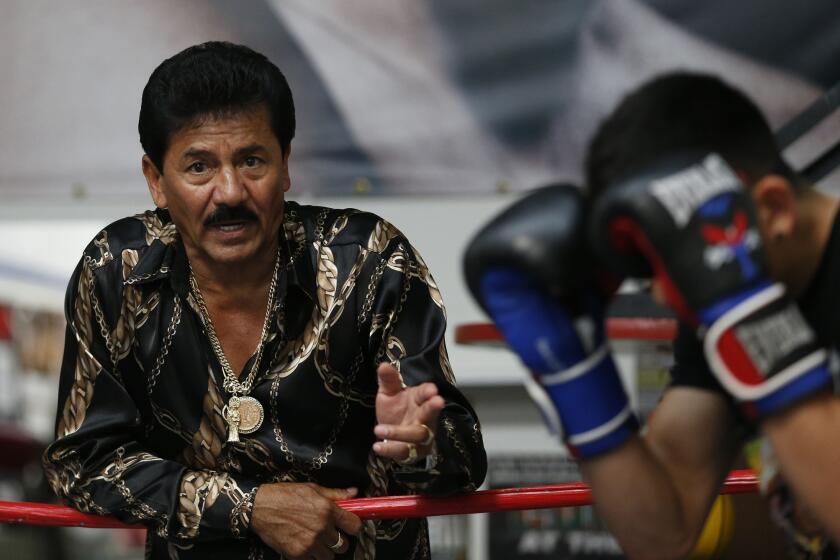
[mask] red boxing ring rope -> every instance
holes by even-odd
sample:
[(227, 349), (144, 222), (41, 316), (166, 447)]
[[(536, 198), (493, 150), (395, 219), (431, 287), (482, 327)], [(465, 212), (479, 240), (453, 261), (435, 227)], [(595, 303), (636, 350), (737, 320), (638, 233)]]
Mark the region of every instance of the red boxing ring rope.
[[(607, 337), (613, 340), (642, 340), (672, 341), (677, 334), (677, 323), (675, 319), (661, 318), (629, 317), (613, 317), (606, 319), (605, 325)], [(493, 323), (467, 323), (456, 326), (454, 336), (456, 343), (475, 345), (473, 344), (496, 346), (505, 345), (504, 338)]]
[[(420, 517), (549, 508), (583, 506), (592, 504), (592, 496), (587, 483), (573, 483), (541, 486), (478, 491), (467, 495), (440, 498), (411, 495), (353, 499), (336, 502), (339, 506), (366, 520)], [(76, 526), (94, 528), (136, 528), (139, 526), (125, 524), (113, 518), (83, 513), (66, 506), (18, 502), (0, 501), (0, 522), (7, 524), (19, 524), (45, 526)], [(737, 470), (731, 472), (721, 490), (722, 494), (752, 493), (758, 490), (758, 481), (751, 470)]]

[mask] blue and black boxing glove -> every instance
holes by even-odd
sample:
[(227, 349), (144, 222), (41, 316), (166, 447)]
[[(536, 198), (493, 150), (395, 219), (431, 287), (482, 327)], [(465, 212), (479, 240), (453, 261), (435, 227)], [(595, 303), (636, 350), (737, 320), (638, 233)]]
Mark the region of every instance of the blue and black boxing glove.
[(832, 381), (824, 349), (781, 283), (772, 280), (763, 249), (749, 189), (721, 156), (713, 153), (684, 152), (664, 155), (607, 188), (592, 206), (590, 223), (593, 252), (618, 274), (634, 277), (654, 277), (660, 282), (669, 303), (683, 321), (694, 326), (703, 343), (709, 367), (722, 385), (741, 405), (747, 415), (756, 421), (783, 410), (802, 399), (831, 387)]
[(492, 319), (510, 346), (533, 374), (526, 378), (526, 389), (539, 407), (550, 429), (561, 436), (574, 456), (588, 458), (615, 448), (637, 431), (638, 425), (604, 336), (604, 307), (615, 286), (606, 276), (596, 274), (586, 247), (585, 227), (586, 209), (580, 190), (572, 185), (551, 185), (528, 195), (504, 211), (478, 232), (468, 247), (464, 259), (464, 270), (468, 285), (474, 297)]

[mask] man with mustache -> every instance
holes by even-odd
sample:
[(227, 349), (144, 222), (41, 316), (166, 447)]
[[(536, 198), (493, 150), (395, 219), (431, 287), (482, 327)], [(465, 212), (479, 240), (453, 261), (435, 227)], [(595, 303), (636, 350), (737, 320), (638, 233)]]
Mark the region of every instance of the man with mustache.
[(440, 294), (422, 258), (395, 227), (371, 213), (301, 205), (284, 200), (290, 187), (289, 164), (295, 121), (291, 92), (281, 72), (262, 55), (242, 46), (215, 42), (192, 47), (163, 62), (153, 73), (143, 93), (138, 130), (145, 153), (141, 166), (157, 209), (110, 224), (90, 243), (69, 284), (66, 307), (68, 326), (59, 398), (57, 439), (44, 454), (45, 470), (56, 493), (77, 508), (147, 525), (150, 558), (429, 558), (426, 520), (363, 521), (334, 503), (345, 498), (412, 492), (436, 494), (469, 491), (481, 484), (487, 467), (476, 414), (454, 384), (444, 344), (445, 316)]

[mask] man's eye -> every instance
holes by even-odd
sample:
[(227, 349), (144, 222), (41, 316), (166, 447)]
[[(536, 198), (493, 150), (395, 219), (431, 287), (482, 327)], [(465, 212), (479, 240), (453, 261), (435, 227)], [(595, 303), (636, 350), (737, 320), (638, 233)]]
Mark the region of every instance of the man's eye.
[(195, 162), (188, 167), (188, 171), (195, 173), (201, 173), (206, 172), (207, 168), (205, 164), (201, 162)]
[(254, 167), (260, 164), (261, 162), (260, 158), (259, 158), (255, 156), (249, 156), (244, 159), (244, 165), (247, 167)]

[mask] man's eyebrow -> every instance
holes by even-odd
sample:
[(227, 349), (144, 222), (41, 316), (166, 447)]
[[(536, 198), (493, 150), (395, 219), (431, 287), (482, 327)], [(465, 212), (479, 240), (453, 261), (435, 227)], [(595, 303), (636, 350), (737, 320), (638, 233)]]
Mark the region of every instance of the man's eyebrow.
[(244, 155), (260, 151), (264, 152), (268, 151), (266, 147), (261, 144), (255, 143), (243, 147), (236, 150), (235, 153), (236, 156), (240, 157)]
[(212, 152), (208, 150), (196, 148), (191, 148), (182, 154), (181, 159), (202, 158), (207, 158), (212, 156)]

